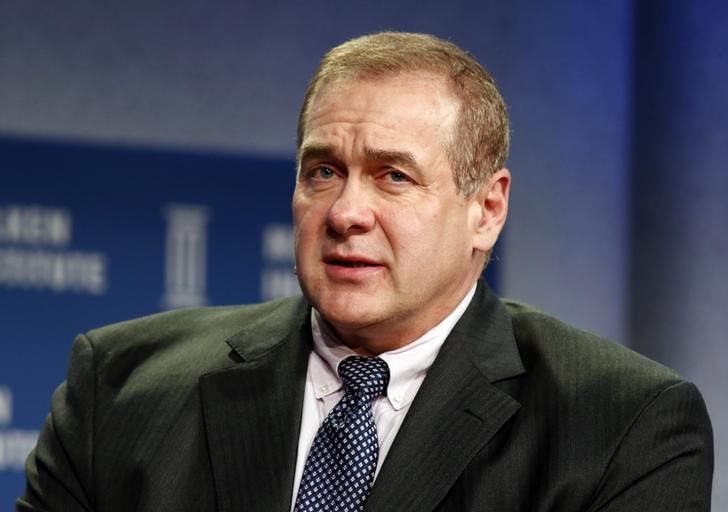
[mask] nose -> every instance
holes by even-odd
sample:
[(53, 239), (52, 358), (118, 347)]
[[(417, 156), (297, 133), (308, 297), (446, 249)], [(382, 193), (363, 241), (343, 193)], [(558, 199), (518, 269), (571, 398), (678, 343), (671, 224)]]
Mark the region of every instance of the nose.
[(327, 226), (330, 231), (340, 236), (368, 232), (375, 226), (375, 217), (370, 198), (362, 184), (352, 179), (347, 179), (336, 198), (329, 209), (327, 217)]

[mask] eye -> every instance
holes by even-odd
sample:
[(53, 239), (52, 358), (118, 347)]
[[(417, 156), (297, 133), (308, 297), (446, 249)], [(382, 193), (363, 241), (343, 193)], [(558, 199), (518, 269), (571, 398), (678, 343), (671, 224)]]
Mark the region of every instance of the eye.
[(301, 173), (300, 180), (308, 184), (309, 187), (316, 190), (325, 190), (341, 182), (343, 177), (341, 171), (334, 166), (322, 163), (313, 163), (305, 167)]
[(411, 179), (404, 173), (400, 171), (394, 170), (390, 170), (387, 174), (388, 179), (393, 182), (399, 183), (402, 182), (407, 182)]
[(321, 182), (330, 181), (337, 177), (337, 171), (333, 167), (326, 165), (312, 165), (307, 169), (301, 172), (301, 178), (313, 182)]
[(328, 180), (335, 177), (336, 173), (332, 168), (323, 166), (316, 169), (315, 174), (316, 177), (324, 180)]

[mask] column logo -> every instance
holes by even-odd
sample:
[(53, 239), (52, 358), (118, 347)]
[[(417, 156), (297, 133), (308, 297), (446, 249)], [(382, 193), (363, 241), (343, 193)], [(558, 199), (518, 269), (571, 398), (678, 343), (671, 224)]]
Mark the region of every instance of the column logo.
[(162, 304), (165, 309), (203, 306), (207, 304), (207, 226), (210, 216), (209, 209), (200, 205), (191, 205), (171, 204), (165, 207), (164, 213), (167, 223), (165, 257), (165, 293), (162, 300)]
[(12, 420), (12, 394), (9, 388), (5, 386), (0, 386), (0, 426), (5, 426), (9, 425)]

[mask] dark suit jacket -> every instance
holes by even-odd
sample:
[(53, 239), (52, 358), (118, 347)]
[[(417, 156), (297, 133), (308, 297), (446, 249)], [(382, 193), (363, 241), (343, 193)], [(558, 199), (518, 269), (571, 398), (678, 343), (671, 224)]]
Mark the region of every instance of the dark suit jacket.
[[(640, 511), (709, 511), (712, 467), (712, 433), (699, 391), (673, 372), (622, 347), (570, 327), (522, 305), (501, 302), (481, 283), (471, 305), (446, 341), (425, 380), (382, 467), (366, 506), (366, 511)], [(307, 361), (311, 348), (310, 307), (301, 297), (252, 306), (176, 311), (105, 327), (76, 338), (67, 381), (54, 394), (51, 412), (27, 467), (29, 485), (17, 505), (18, 511), (288, 512), (290, 505)]]

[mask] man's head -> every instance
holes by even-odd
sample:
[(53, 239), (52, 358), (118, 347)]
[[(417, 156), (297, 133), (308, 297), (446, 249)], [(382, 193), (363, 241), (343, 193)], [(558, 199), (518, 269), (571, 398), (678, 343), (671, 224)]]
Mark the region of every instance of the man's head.
[[(395, 349), (416, 339), (445, 318), (475, 283), (506, 219), (510, 174), (500, 167), (507, 144), (507, 134), (500, 138), (500, 149), (480, 148), (473, 152), (491, 160), (458, 173), (454, 170), (459, 160), (459, 136), (464, 118), (473, 115), (453, 89), (474, 96), (474, 82), (464, 85), (439, 70), (455, 52), (471, 66), (457, 65), (458, 78), (469, 74), (477, 63), (450, 45), (424, 35), (382, 34), (376, 46), (390, 55), (375, 60), (395, 64), (399, 48), (403, 60), (412, 55), (411, 39), (427, 47), (447, 46), (450, 54), (433, 53), (437, 68), (401, 64), (395, 69), (358, 66), (356, 72), (338, 66), (325, 77), (319, 73), (307, 95), (299, 131), (298, 176), (292, 203), (296, 235), (296, 263), (302, 291), (346, 344), (366, 354)], [(503, 105), (498, 96), (497, 106), (480, 110), (483, 122), (495, 116), (498, 126), (505, 126)], [(482, 96), (498, 94), (484, 74)], [(486, 125), (473, 128), (481, 136), (501, 130)], [(333, 66), (330, 53), (321, 68)], [(332, 51), (344, 51), (357, 40)], [(364, 49), (358, 49), (360, 60), (365, 58)]]
[(357, 38), (346, 42), (328, 52), (322, 60), (307, 89), (298, 119), (297, 142), (299, 154), (312, 101), (321, 89), (334, 82), (381, 79), (398, 75), (423, 73), (444, 78), (449, 92), (458, 104), (458, 117), (452, 131), (443, 142), (454, 173), (454, 179), (460, 194), (467, 197), (483, 185), (491, 174), (503, 167), (509, 149), (509, 124), (505, 104), (490, 74), (468, 53), (451, 43), (427, 34), (385, 32)]

